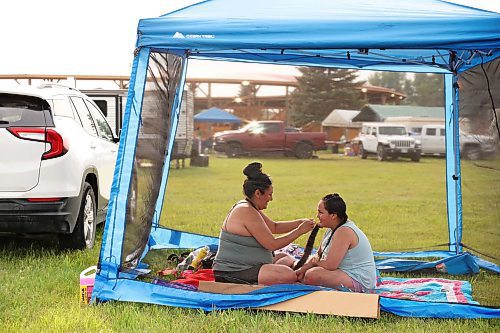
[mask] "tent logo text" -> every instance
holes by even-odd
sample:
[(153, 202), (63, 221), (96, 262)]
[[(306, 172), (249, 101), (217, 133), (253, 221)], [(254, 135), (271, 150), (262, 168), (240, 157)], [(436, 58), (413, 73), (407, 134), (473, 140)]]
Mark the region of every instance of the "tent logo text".
[(196, 39), (194, 38), (210, 39), (214, 39), (215, 37), (215, 35), (209, 34), (188, 34), (184, 35), (184, 34), (180, 32), (176, 32), (173, 36), (173, 38), (189, 38)]

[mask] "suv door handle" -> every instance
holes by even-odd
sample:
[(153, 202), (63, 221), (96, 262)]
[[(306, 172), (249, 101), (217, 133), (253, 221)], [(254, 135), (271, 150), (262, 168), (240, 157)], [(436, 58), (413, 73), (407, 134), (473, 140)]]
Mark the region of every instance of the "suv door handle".
[(92, 143), (91, 145), (90, 143), (90, 148), (92, 149), (96, 149), (96, 145)]

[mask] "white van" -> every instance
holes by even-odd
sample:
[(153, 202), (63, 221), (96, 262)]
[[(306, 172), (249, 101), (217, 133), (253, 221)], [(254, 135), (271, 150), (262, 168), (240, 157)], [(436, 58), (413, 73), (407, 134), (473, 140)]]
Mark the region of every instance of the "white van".
[[(463, 159), (476, 160), (485, 158), (493, 154), (497, 147), (494, 139), (485, 135), (469, 134), (462, 131), (461, 130), (459, 139), (460, 143), (460, 152)], [(433, 155), (445, 155), (446, 151), (445, 136), (445, 125), (437, 125), (423, 125), (420, 138), (422, 149), (422, 154)]]

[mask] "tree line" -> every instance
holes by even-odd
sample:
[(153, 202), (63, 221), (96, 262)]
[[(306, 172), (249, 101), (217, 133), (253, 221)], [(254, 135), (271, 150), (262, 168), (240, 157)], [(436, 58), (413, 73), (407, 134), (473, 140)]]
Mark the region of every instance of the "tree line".
[[(305, 67), (299, 69), (302, 75), (297, 77), (298, 85), (291, 95), (290, 106), (291, 121), (298, 127), (312, 121), (323, 121), (333, 109), (343, 109), (358, 110), (368, 102), (360, 97), (359, 88), (365, 81), (358, 81), (358, 71), (354, 70), (326, 68)], [(411, 74), (396, 72), (376, 72), (368, 77), (368, 81), (371, 85), (389, 88), (405, 93), (407, 98), (400, 104), (426, 106), (444, 106), (443, 92), (444, 86), (442, 75), (432, 74)]]

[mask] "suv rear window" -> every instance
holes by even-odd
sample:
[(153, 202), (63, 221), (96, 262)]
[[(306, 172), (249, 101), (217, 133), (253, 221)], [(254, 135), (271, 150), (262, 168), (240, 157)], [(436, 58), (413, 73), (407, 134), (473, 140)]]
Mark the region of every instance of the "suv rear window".
[(52, 119), (49, 111), (50, 107), (46, 101), (37, 97), (13, 94), (0, 93), (0, 127), (9, 127), (13, 126), (20, 127), (22, 126), (27, 127), (53, 125)]

